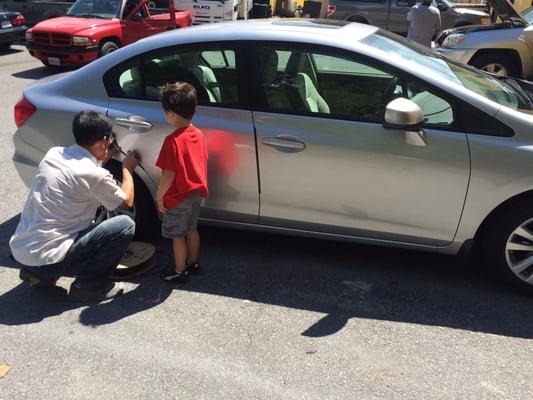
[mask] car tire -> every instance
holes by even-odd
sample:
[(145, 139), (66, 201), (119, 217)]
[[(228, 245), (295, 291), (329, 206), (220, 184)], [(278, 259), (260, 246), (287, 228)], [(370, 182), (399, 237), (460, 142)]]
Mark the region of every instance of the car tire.
[(0, 44), (0, 51), (5, 51), (9, 50), (12, 44), (13, 43), (2, 43), (4, 44)]
[(118, 49), (119, 45), (113, 41), (107, 41), (103, 43), (102, 43), (99, 48), (99, 57), (102, 57)]
[(483, 233), (481, 246), (483, 261), (493, 275), (533, 295), (533, 207), (530, 200), (515, 203), (492, 217)]
[(360, 17), (354, 16), (356, 17), (350, 17), (346, 20), (349, 22), (354, 22), (363, 24), (367, 24), (368, 26), (369, 22), (365, 19), (366, 18)]
[(502, 76), (509, 76), (518, 77), (519, 69), (515, 62), (507, 55), (500, 53), (486, 53), (475, 56), (469, 63), (469, 64), (481, 70), (492, 73)]
[[(160, 222), (151, 193), (138, 175), (134, 174), (134, 203), (133, 214), (136, 225), (134, 240), (149, 242), (153, 242), (160, 239), (161, 231)], [(113, 160), (108, 163), (107, 168), (117, 180), (121, 181), (122, 177), (122, 171), (121, 164), (117, 161)]]

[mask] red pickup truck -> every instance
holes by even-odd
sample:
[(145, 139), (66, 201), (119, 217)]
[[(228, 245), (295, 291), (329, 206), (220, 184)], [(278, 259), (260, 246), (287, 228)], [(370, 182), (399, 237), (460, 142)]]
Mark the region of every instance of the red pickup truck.
[(41, 60), (43, 64), (57, 66), (74, 66), (86, 64), (119, 48), (145, 37), (172, 29), (190, 26), (192, 22), (191, 14), (187, 11), (174, 11), (171, 1), (169, 13), (151, 15), (147, 4), (150, 0), (77, 0), (65, 16), (42, 21), (26, 32), (26, 46), (31, 55)]

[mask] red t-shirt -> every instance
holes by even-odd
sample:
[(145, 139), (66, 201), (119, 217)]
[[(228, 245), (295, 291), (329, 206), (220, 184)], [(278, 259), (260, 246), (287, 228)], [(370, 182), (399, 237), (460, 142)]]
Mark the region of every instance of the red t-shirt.
[(202, 197), (207, 197), (208, 193), (207, 180), (207, 165), (208, 153), (203, 134), (199, 129), (191, 124), (189, 126), (175, 131), (166, 137), (160, 151), (156, 164), (162, 171), (167, 170), (175, 172), (175, 178), (173, 183), (168, 190), (164, 197), (165, 207), (170, 209), (175, 207), (181, 203), (192, 191), (200, 190)]

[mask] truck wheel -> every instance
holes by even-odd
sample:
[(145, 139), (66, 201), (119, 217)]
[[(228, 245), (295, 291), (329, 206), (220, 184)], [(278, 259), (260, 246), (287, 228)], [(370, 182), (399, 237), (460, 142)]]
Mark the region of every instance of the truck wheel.
[(358, 16), (348, 17), (347, 21), (352, 22), (354, 22), (364, 24), (369, 24), (369, 23), (365, 18)]
[(99, 57), (102, 57), (118, 49), (120, 47), (115, 42), (111, 41), (107, 41), (103, 43), (102, 43), (99, 48)]
[(492, 218), (482, 236), (482, 253), (485, 263), (494, 275), (515, 286), (533, 295), (533, 208), (530, 201), (522, 201), (507, 208)]
[(477, 68), (482, 70), (496, 75), (505, 77), (512, 76), (518, 77), (519, 72), (515, 62), (507, 55), (500, 53), (487, 53), (475, 56), (469, 63), (471, 65)]

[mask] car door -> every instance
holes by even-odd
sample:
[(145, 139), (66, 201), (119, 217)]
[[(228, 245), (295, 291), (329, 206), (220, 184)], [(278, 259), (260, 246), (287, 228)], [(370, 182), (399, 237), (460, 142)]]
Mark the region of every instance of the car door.
[(166, 31), (170, 21), (168, 20), (158, 20), (158, 21), (151, 19), (146, 4), (139, 0), (128, 0), (124, 8), (121, 24), (123, 31), (123, 44), (126, 45), (132, 43), (145, 37)]
[[(142, 158), (142, 163), (155, 186), (159, 180), (161, 172), (155, 165), (163, 140), (173, 130), (166, 122), (159, 100), (159, 86), (179, 81), (191, 83), (198, 92), (198, 105), (193, 123), (204, 132), (209, 154), (208, 168), (209, 196), (204, 205), (201, 217), (258, 223), (259, 196), (254, 131), (250, 109), (245, 100), (246, 86), (237, 78), (245, 75), (241, 69), (238, 44), (229, 43), (188, 45), (184, 45), (152, 51), (115, 67), (106, 74), (106, 84), (110, 95), (108, 115), (114, 121), (118, 142), (123, 149), (138, 149)], [(207, 60), (217, 60), (217, 65), (210, 65)], [(221, 60), (227, 60), (223, 66)]]
[[(258, 94), (253, 113), (257, 136), (261, 198), (260, 223), (299, 229), (432, 245), (448, 243), (453, 239), (460, 217), (467, 189), (469, 173), (469, 157), (466, 134), (454, 131), (454, 110), (448, 101), (423, 86), (363, 57), (329, 48), (308, 47), (289, 44), (258, 43), (251, 51), (258, 65)], [(422, 106), (426, 121), (424, 131), (427, 141), (426, 146), (410, 144), (404, 131), (384, 129), (383, 122), (385, 105), (394, 98), (404, 95)], [(280, 55), (290, 53), (285, 69), (279, 66)]]
[(395, 33), (405, 35), (407, 34), (409, 26), (407, 19), (407, 14), (416, 3), (416, 0), (392, 0), (388, 23), (388, 30)]

